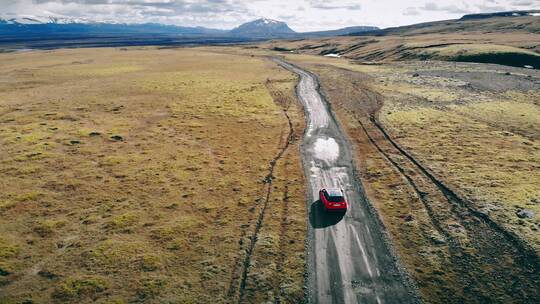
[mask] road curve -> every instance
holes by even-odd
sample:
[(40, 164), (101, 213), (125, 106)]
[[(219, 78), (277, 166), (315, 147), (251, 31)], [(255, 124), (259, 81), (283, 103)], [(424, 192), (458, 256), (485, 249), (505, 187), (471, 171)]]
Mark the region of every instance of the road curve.
[[(303, 163), (308, 187), (307, 194), (310, 211), (309, 215), (307, 273), (307, 303), (415, 303), (419, 302), (414, 289), (391, 253), (390, 247), (382, 231), (382, 225), (370, 208), (361, 185), (355, 174), (351, 149), (342, 131), (324, 99), (319, 92), (318, 78), (306, 71), (277, 58), (274, 60), (283, 67), (299, 75), (300, 80), (297, 86), (297, 95), (304, 107), (307, 118), (307, 125), (302, 144)], [(344, 216), (326, 214), (321, 208), (321, 203), (318, 199), (318, 190), (324, 187), (338, 187), (343, 189), (351, 207)]]

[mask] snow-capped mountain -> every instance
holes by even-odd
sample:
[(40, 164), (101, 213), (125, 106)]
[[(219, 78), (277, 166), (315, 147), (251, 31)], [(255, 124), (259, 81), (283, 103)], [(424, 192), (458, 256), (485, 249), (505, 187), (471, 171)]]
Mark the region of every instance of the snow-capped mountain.
[(348, 34), (352, 31), (362, 31), (370, 29), (357, 27), (328, 31), (318, 32), (298, 33), (292, 30), (286, 23), (266, 18), (259, 19), (245, 23), (231, 30), (220, 30), (201, 27), (189, 27), (152, 23), (120, 23), (112, 21), (99, 21), (82, 18), (59, 16), (40, 16), (28, 15), (0, 14), (0, 44), (3, 39), (22, 41), (26, 39), (38, 39), (43, 40), (67, 37), (76, 38), (102, 37), (104, 35), (114, 37), (136, 37), (152, 35), (179, 38), (186, 37), (196, 39), (210, 39), (254, 40), (280, 38), (300, 38), (342, 35)]
[(19, 37), (33, 35), (47, 36), (72, 35), (80, 35), (84, 36), (100, 34), (118, 34), (123, 35), (146, 34), (190, 35), (194, 36), (207, 35), (219, 35), (227, 31), (210, 29), (202, 27), (184, 27), (180, 26), (151, 23), (138, 24), (134, 23), (133, 24), (121, 23), (113, 21), (98, 21), (82, 18), (78, 18), (59, 16), (43, 16), (5, 14), (0, 16), (0, 35), (18, 36)]
[(84, 18), (76, 18), (60, 16), (44, 16), (26, 15), (22, 15), (0, 14), (0, 23), (7, 24), (29, 25), (44, 24), (79, 24), (98, 23)]
[(294, 35), (297, 33), (291, 29), (286, 23), (270, 19), (265, 18), (261, 18), (250, 22), (245, 23), (230, 31), (231, 34), (238, 36), (261, 38), (281, 37), (286, 36)]

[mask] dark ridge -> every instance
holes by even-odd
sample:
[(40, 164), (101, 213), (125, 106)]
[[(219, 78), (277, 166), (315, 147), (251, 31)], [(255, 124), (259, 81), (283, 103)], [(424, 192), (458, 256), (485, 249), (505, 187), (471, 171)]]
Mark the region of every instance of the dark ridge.
[(507, 52), (509, 53), (489, 53), (470, 55), (460, 55), (452, 58), (451, 61), (466, 62), (489, 63), (511, 66), (518, 67), (530, 66), (535, 69), (540, 69), (540, 56), (536, 56), (527, 54), (517, 53)]
[[(423, 30), (429, 30), (423, 33), (455, 32), (465, 30), (469, 27), (472, 27), (478, 30), (482, 29), (483, 23), (470, 23), (476, 21), (480, 21), (492, 18), (505, 18), (522, 17), (533, 18), (529, 29), (520, 24), (522, 30), (533, 32), (538, 32), (537, 26), (531, 26), (538, 21), (535, 20), (532, 14), (540, 14), (540, 10), (531, 10), (527, 11), (516, 11), (504, 12), (488, 13), (464, 15), (462, 18), (458, 19), (445, 20), (421, 23), (403, 26), (393, 27), (377, 30), (358, 32), (347, 34), (349, 36), (383, 36), (396, 34), (407, 35), (414, 31)], [(503, 30), (516, 29), (515, 25), (508, 29), (508, 24), (500, 24), (499, 32)]]
[(529, 11), (511, 11), (505, 12), (487, 13), (471, 14), (465, 15), (460, 19), (458, 20), (471, 20), (484, 19), (498, 17), (517, 17), (532, 16), (533, 13), (540, 13), (540, 10), (533, 10)]

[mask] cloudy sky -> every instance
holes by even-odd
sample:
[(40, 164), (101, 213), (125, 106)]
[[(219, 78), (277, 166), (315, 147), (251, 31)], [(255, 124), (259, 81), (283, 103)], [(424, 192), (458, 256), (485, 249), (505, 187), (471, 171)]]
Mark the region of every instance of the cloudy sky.
[(267, 17), (287, 22), (292, 29), (299, 31), (305, 31), (340, 28), (345, 26), (362, 25), (372, 25), (382, 27), (388, 27), (436, 20), (458, 18), (464, 14), (471, 13), (513, 10), (540, 9), (540, 0), (372, 0), (341, 1), (325, 0), (251, 0), (247, 1), (227, 0), (0, 0), (0, 14), (19, 14), (81, 17), (97, 21), (112, 20), (131, 23), (152, 22), (190, 26), (201, 26), (228, 29), (259, 17)]

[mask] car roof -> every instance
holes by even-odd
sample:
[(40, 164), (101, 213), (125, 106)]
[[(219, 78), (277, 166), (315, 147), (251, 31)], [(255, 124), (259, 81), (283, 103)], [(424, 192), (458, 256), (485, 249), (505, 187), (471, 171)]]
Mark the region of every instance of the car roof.
[(341, 189), (337, 188), (327, 188), (326, 191), (330, 197), (331, 196), (335, 197), (338, 196), (343, 196), (343, 193)]

